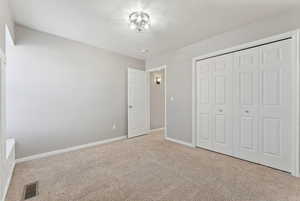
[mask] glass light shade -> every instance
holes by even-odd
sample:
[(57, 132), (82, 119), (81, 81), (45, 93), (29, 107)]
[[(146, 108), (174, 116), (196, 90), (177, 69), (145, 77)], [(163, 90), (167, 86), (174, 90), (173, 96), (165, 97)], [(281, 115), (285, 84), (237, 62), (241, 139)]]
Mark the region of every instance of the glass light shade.
[(161, 79), (162, 81), (161, 75), (155, 75), (154, 78), (154, 83), (158, 85), (162, 84), (161, 83)]
[(142, 12), (134, 12), (129, 15), (129, 24), (131, 29), (135, 29), (138, 32), (143, 32), (145, 30), (149, 29), (151, 24), (150, 22), (150, 18), (149, 14), (146, 13), (141, 11)]

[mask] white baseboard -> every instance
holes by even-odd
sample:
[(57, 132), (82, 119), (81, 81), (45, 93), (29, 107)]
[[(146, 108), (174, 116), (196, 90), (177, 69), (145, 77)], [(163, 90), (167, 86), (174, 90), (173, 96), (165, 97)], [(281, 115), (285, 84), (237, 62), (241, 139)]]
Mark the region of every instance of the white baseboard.
[(5, 201), (7, 193), (8, 193), (8, 191), (12, 178), (15, 167), (15, 164), (17, 163), (14, 162), (11, 170), (10, 170), (8, 179), (4, 189), (3, 194), (2, 201)]
[(151, 129), (150, 128), (149, 133), (154, 132), (165, 130), (164, 126), (163, 128)]
[(191, 143), (189, 143), (179, 140), (168, 137), (165, 137), (166, 140), (176, 143), (186, 146), (194, 148), (196, 147)]
[(128, 138), (126, 137), (128, 136), (120, 136), (122, 137), (118, 137), (110, 139), (99, 141), (82, 145), (72, 147), (64, 149), (57, 150), (40, 154), (34, 155), (27, 157), (21, 158), (16, 160), (16, 163), (20, 163), (22, 162), (29, 161), (33, 160), (47, 157), (60, 154), (77, 150), (90, 147), (96, 146), (98, 145), (110, 143), (116, 141), (117, 141)]

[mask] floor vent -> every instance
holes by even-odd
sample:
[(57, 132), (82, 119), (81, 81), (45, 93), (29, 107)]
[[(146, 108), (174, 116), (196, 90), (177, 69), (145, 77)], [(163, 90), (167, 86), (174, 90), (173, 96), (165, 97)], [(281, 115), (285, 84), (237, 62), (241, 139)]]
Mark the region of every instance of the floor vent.
[(26, 200), (37, 196), (38, 194), (38, 183), (37, 181), (32, 183), (31, 183), (24, 186), (23, 200)]

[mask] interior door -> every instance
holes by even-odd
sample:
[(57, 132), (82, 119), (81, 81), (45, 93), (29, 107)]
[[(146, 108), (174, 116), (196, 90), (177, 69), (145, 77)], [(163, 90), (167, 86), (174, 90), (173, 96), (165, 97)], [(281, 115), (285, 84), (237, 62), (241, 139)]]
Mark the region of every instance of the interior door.
[(260, 86), (260, 120), (261, 124), (260, 129), (261, 134), (260, 139), (261, 143), (260, 147), (261, 151), (262, 163), (272, 167), (287, 171), (290, 171), (291, 167), (290, 135), (291, 131), (291, 102), (292, 98), (291, 93), (291, 60), (292, 62), (291, 53), (291, 40), (283, 40), (285, 41), (278, 42), (261, 47)]
[(235, 116), (234, 133), (235, 154), (237, 157), (259, 163), (260, 162), (259, 151), (259, 131), (258, 127), (259, 115), (258, 111), (259, 107), (259, 71), (260, 59), (259, 48), (254, 48), (246, 50), (235, 53), (234, 58), (234, 112)]
[(232, 126), (233, 128), (232, 113), (232, 78), (233, 58), (233, 54), (221, 56), (213, 58), (213, 64), (211, 69), (212, 73), (212, 96), (212, 111), (211, 109), (212, 117), (212, 144), (214, 151), (215, 151), (231, 155), (233, 152), (233, 134)]
[(135, 137), (146, 133), (148, 130), (146, 115), (147, 108), (146, 105), (147, 104), (146, 99), (146, 73), (145, 71), (129, 68), (128, 71), (128, 138)]
[(197, 146), (208, 149), (212, 149), (212, 125), (211, 120), (212, 116), (211, 111), (212, 103), (211, 78), (211, 74), (212, 60), (206, 59), (208, 60), (198, 61), (196, 67), (197, 79), (196, 78), (197, 85), (197, 139)]

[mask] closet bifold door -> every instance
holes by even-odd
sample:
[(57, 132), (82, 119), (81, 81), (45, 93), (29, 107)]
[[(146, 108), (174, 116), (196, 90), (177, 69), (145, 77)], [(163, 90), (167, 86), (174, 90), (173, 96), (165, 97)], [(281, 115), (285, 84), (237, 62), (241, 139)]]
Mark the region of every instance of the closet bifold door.
[(292, 40), (285, 39), (280, 41), (274, 42), (199, 61), (196, 64), (196, 139), (197, 146), (225, 154), (232, 155), (239, 158), (268, 166), (289, 172), (291, 172), (291, 164), (292, 102), (292, 89), (297, 86), (292, 86)]
[(292, 98), (291, 93), (292, 85), (291, 81), (292, 79), (291, 75), (292, 65), (292, 48), (291, 41), (290, 39), (263, 46), (260, 49), (261, 58), (260, 73), (260, 127), (260, 149), (261, 163), (272, 167), (290, 172), (291, 170), (291, 116), (292, 112), (291, 103)]
[(278, 169), (290, 172), (291, 168), (291, 152), (290, 147), (291, 129), (291, 90), (292, 86), (291, 81), (291, 70), (292, 66), (291, 59), (291, 40), (286, 40), (234, 53), (233, 86), (234, 117), (234, 155), (240, 158), (272, 167)]
[(233, 141), (232, 137), (233, 132), (232, 127), (232, 79), (233, 55), (230, 54), (222, 56), (208, 59), (197, 62), (196, 70), (197, 76), (196, 83), (197, 81), (197, 146), (219, 152), (231, 155), (233, 154)]
[(212, 146), (214, 151), (230, 155), (234, 154), (233, 153), (233, 133), (232, 126), (233, 122), (232, 115), (232, 80), (233, 58), (233, 54), (223, 55), (224, 56), (215, 57), (212, 62), (212, 66), (211, 70), (212, 72), (211, 87), (212, 93), (211, 97), (212, 103), (211, 108), (212, 120), (211, 118), (212, 126)]
[(258, 163), (260, 163), (259, 148), (259, 79), (260, 53), (259, 48), (254, 48), (242, 51), (241, 51), (234, 54), (233, 86), (234, 86), (233, 90), (234, 120), (234, 148), (235, 156), (244, 159)]
[(212, 101), (211, 94), (212, 96), (211, 85), (211, 69), (213, 65), (212, 60), (206, 59), (208, 60), (198, 61), (196, 65), (196, 81), (197, 85), (196, 86), (197, 90), (196, 95), (197, 103), (196, 101), (197, 109), (196, 117), (197, 121), (196, 125), (197, 139), (197, 146), (207, 149), (212, 149), (212, 134), (211, 136), (212, 130), (211, 113)]

